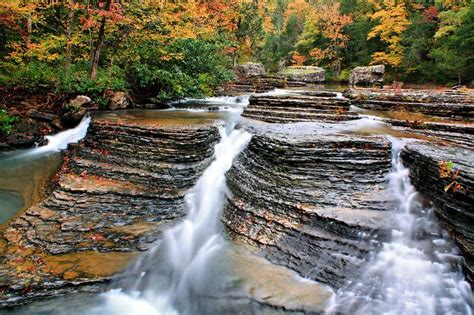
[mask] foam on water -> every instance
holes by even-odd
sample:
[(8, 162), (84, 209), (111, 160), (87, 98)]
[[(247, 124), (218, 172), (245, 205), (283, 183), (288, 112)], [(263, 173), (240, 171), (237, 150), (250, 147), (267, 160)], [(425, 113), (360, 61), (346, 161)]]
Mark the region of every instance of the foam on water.
[(423, 205), (418, 194), (410, 182), (408, 169), (404, 167), (400, 160), (399, 155), (404, 143), (394, 138), (390, 138), (392, 145), (392, 170), (388, 177), (390, 199), (394, 201), (394, 210), (396, 214), (396, 219), (391, 241), (383, 244), (382, 249), (369, 260), (361, 278), (354, 281), (345, 288), (339, 290), (332, 302), (329, 313), (357, 314), (427, 314), (472, 314), (472, 305), (473, 301), (472, 292), (461, 271), (460, 258), (453, 244), (447, 241), (447, 235), (441, 231), (434, 218), (431, 210)]
[(243, 107), (247, 106), (249, 101), (250, 95), (241, 95), (237, 96), (228, 96), (214, 97), (204, 98), (206, 99), (187, 98), (177, 101), (170, 103), (170, 105), (174, 107), (175, 105), (193, 103), (199, 103), (211, 105), (222, 105), (226, 104), (231, 105), (239, 105)]

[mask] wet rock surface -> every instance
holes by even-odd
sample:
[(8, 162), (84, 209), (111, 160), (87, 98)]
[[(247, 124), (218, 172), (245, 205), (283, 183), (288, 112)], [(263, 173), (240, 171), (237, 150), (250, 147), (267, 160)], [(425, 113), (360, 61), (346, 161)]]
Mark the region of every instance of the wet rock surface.
[[(385, 140), (386, 134), (397, 137), (424, 139), (424, 150), (433, 150), (442, 144), (453, 149), (444, 152), (444, 160), (460, 161), (466, 171), (459, 179), (468, 190), (451, 195), (444, 193), (443, 189), (448, 183), (436, 183), (438, 164), (433, 162), (429, 179), (422, 175), (429, 171), (426, 157), (418, 156), (415, 150), (405, 149), (406, 162), (419, 179), (412, 179), (417, 189), (428, 197), (436, 195), (438, 211), (443, 222), (447, 223), (465, 258), (468, 277), (472, 280), (472, 202), (471, 173), (473, 161), (458, 159), (457, 155), (472, 155), (473, 126), (470, 114), (472, 94), (461, 92), (432, 92), (407, 90), (398, 95), (370, 90), (354, 90), (344, 93), (350, 100), (331, 92), (320, 91), (291, 93), (280, 95), (252, 95), (243, 116), (252, 119), (242, 126), (254, 134), (252, 141), (235, 163), (228, 175), (229, 185), (232, 195), (224, 212), (224, 221), (232, 238), (259, 248), (264, 256), (275, 263), (287, 266), (307, 277), (339, 287), (347, 279), (357, 278), (359, 268), (370, 251), (376, 251), (378, 242), (386, 237), (392, 214), (383, 210), (390, 209), (390, 196), (383, 191), (386, 178), (382, 174), (389, 172), (390, 144)], [(387, 124), (381, 124), (376, 121), (359, 123), (350, 121), (363, 117), (351, 104), (367, 108), (362, 114), (376, 116)], [(372, 101), (379, 101), (389, 107), (374, 107)], [(414, 94), (418, 97), (417, 106), (412, 107)], [(257, 123), (253, 120), (272, 123)], [(439, 187), (431, 190), (432, 184)], [(393, 106), (396, 101), (401, 107)]]
[(359, 115), (349, 112), (350, 106), (349, 100), (339, 96), (334, 92), (320, 92), (308, 92), (301, 94), (265, 95), (254, 95), (250, 97), (248, 106), (245, 110), (242, 116), (245, 117), (267, 122), (284, 123), (319, 121), (338, 121), (356, 119)]
[(366, 110), (365, 114), (374, 115), (401, 131), (406, 131), (457, 145), (471, 148), (474, 135), (474, 93), (470, 91), (447, 90), (443, 91), (413, 90), (405, 89), (397, 92), (390, 89), (379, 90), (360, 89), (345, 91), (344, 95), (351, 99), (351, 104)]
[(352, 89), (344, 92), (344, 96), (350, 98), (352, 104), (362, 108), (374, 110), (403, 110), (414, 113), (421, 113), (437, 117), (448, 118), (451, 120), (471, 121), (474, 117), (474, 93), (455, 90), (436, 91), (430, 90), (412, 90), (406, 89), (398, 91), (391, 89), (378, 90), (364, 89)]
[(390, 144), (383, 137), (375, 136), (364, 137), (345, 134), (324, 134), (325, 124), (305, 124), (301, 130), (291, 125), (265, 125), (242, 126), (254, 135), (249, 145), (238, 158), (227, 175), (228, 186), (232, 195), (224, 210), (223, 221), (232, 239), (257, 247), (262, 255), (274, 263), (289, 267), (305, 277), (338, 287), (342, 285), (348, 276), (353, 277), (368, 254), (378, 246), (378, 242), (386, 238), (389, 227), (390, 214), (386, 211), (383, 191), (385, 178), (390, 166)]
[[(474, 285), (474, 172), (473, 168), (474, 162), (474, 150), (450, 146), (443, 146), (424, 143), (410, 143), (402, 150), (401, 155), (403, 162), (410, 170), (410, 178), (417, 190), (428, 198), (433, 203), (437, 215), (446, 226), (461, 252), (465, 260), (463, 262), (466, 276), (470, 283)], [(442, 162), (449, 163), (454, 163), (454, 168), (449, 172), (449, 176), (442, 176)], [(453, 189), (457, 182), (460, 186), (459, 189)], [(460, 172), (455, 175), (456, 169)]]
[(22, 303), (32, 298), (71, 291), (105, 281), (128, 264), (140, 251), (145, 250), (159, 237), (160, 233), (176, 220), (184, 215), (185, 207), (184, 194), (192, 186), (212, 160), (213, 147), (220, 137), (215, 123), (204, 124), (176, 124), (172, 126), (151, 123), (140, 126), (125, 120), (112, 122), (105, 119), (95, 118), (84, 142), (71, 148), (66, 152), (63, 164), (55, 179), (56, 183), (50, 194), (40, 203), (30, 208), (7, 225), (3, 231), (0, 249), (0, 305), (4, 306)]

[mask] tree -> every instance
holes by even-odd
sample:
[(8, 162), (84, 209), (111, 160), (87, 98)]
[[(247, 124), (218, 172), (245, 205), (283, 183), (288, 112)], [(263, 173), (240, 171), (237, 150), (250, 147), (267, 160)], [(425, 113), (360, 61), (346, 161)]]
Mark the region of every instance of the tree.
[(372, 56), (371, 64), (383, 63), (396, 68), (401, 64), (404, 52), (404, 47), (401, 45), (402, 35), (410, 24), (407, 13), (405, 2), (402, 0), (368, 0), (372, 4), (375, 10), (370, 16), (371, 20), (378, 22), (368, 35), (368, 39), (379, 37), (381, 41), (387, 44), (386, 50), (375, 52)]
[(467, 82), (474, 79), (474, 57), (473, 53), (474, 41), (474, 2), (468, 6), (464, 7), (457, 6), (454, 10), (451, 5), (449, 9), (440, 13), (441, 25), (434, 37), (436, 41), (437, 46), (433, 49), (432, 53), (437, 62), (437, 66), (441, 69), (448, 78), (455, 78), (459, 84), (464, 80)]
[(94, 49), (91, 55), (90, 68), (90, 79), (95, 81), (97, 74), (97, 68), (98, 70), (100, 56), (105, 36), (105, 29), (108, 17), (108, 14), (111, 9), (112, 5), (112, 0), (106, 0), (104, 10), (99, 10), (99, 14), (103, 16), (102, 17), (98, 34), (98, 38)]
[(334, 71), (338, 76), (341, 69), (342, 51), (347, 45), (349, 38), (344, 32), (344, 28), (352, 22), (351, 16), (340, 13), (340, 2), (336, 2), (324, 3), (318, 7), (313, 7), (308, 13), (303, 31), (297, 44), (299, 51), (307, 54), (311, 58), (312, 62), (319, 65), (324, 63), (330, 65)]

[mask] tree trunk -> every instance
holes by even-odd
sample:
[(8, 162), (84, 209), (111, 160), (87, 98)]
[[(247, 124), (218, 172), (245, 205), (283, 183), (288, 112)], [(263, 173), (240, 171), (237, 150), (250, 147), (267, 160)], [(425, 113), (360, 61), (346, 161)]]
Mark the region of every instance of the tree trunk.
[[(98, 69), (101, 50), (105, 36), (106, 17), (102, 17), (102, 18), (99, 30), (98, 38), (96, 43), (95, 48), (91, 57), (90, 79), (95, 81), (97, 74), (97, 69)], [(110, 9), (112, 0), (107, 0), (105, 7), (105, 11), (109, 11)]]
[(26, 47), (29, 47), (31, 43), (32, 25), (32, 16), (30, 12), (27, 17), (27, 30), (26, 43)]
[(66, 29), (66, 41), (67, 39), (66, 46), (66, 58), (64, 67), (66, 71), (67, 72), (71, 63), (72, 57), (71, 58), (72, 52), (72, 34), (73, 24), (75, 12), (73, 7), (71, 7), (74, 3), (74, 1), (70, 1), (69, 5), (70, 5), (68, 12), (67, 22)]
[(237, 48), (236, 48), (233, 53), (233, 69), (235, 70), (237, 66), (238, 56), (238, 52)]

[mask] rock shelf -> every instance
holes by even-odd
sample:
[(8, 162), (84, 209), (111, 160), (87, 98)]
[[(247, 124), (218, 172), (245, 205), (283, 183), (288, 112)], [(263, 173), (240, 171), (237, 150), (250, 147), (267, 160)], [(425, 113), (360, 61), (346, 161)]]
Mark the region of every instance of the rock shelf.
[(55, 179), (56, 183), (50, 194), (40, 203), (28, 209), (5, 228), (0, 249), (0, 305), (4, 306), (22, 303), (32, 298), (73, 291), (91, 284), (105, 281), (122, 269), (141, 251), (147, 249), (169, 225), (185, 214), (184, 196), (212, 160), (214, 146), (219, 140), (217, 124), (164, 126), (156, 125), (139, 126), (126, 121), (112, 122), (102, 119), (95, 119), (91, 124), (86, 139), (66, 152), (63, 164)]

